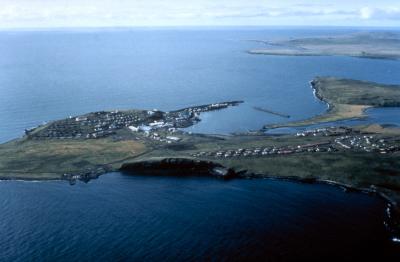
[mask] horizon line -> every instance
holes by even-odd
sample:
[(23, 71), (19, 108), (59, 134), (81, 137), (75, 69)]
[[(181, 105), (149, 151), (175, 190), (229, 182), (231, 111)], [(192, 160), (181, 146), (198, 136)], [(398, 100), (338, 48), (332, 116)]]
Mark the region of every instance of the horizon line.
[(151, 25), (147, 26), (124, 25), (120, 26), (71, 26), (49, 27), (0, 27), (0, 31), (50, 31), (61, 30), (65, 31), (70, 30), (90, 30), (97, 29), (102, 30), (119, 29), (123, 30), (132, 29), (180, 29), (178, 28), (186, 29), (193, 28), (191, 29), (212, 28), (218, 29), (225, 28), (282, 28), (286, 29), (295, 28), (330, 28), (369, 29), (393, 29), (400, 30), (399, 26), (392, 26), (370, 25), (369, 26), (363, 25), (164, 25)]

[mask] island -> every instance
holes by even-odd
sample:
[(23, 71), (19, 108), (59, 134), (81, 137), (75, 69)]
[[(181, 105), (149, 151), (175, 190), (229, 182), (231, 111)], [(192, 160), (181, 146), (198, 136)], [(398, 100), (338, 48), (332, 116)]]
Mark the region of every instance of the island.
[[(240, 105), (241, 101), (231, 101), (191, 107), (167, 112), (156, 110), (120, 110), (96, 112), (55, 121), (27, 130), (25, 136), (0, 145), (0, 179), (46, 180), (66, 180), (73, 184), (80, 180), (86, 182), (108, 172), (121, 171), (127, 174), (141, 173), (188, 176), (197, 175), (215, 176), (222, 179), (241, 178), (271, 178), (288, 179), (304, 182), (333, 184), (348, 190), (356, 190), (379, 195), (389, 202), (390, 228), (400, 233), (399, 215), (400, 191), (400, 128), (380, 126), (376, 124), (352, 127), (346, 126), (334, 126), (307, 130), (296, 134), (270, 135), (261, 131), (234, 135), (208, 135), (185, 132), (182, 128), (190, 126), (200, 121), (202, 113)], [(338, 119), (337, 115), (343, 114), (343, 107), (352, 112), (374, 106), (398, 106), (400, 102), (400, 88), (360, 81), (318, 77), (311, 82), (317, 97), (329, 103), (330, 109), (327, 114), (318, 119)], [(306, 123), (316, 122), (315, 118)]]
[(347, 56), (364, 58), (385, 59), (400, 59), (400, 34), (392, 32), (381, 32), (361, 32), (343, 35), (331, 36), (312, 37), (276, 40), (252, 40), (262, 44), (266, 47), (250, 50), (249, 53), (252, 54), (288, 56)]

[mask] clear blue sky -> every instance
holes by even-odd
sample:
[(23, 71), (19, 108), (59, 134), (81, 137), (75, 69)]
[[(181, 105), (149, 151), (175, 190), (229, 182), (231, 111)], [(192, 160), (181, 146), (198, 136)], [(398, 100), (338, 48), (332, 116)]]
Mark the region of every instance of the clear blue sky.
[(116, 26), (190, 26), (199, 25), (203, 26), (220, 25), (300, 25), (363, 26), (400, 26), (400, 0), (249, 0), (0, 0), (0, 27), (5, 28), (48, 27), (93, 27)]

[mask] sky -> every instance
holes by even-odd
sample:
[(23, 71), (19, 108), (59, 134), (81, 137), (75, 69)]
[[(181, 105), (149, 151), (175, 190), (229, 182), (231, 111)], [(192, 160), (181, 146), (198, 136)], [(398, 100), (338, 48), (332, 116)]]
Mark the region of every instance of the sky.
[(400, 0), (0, 0), (0, 28), (36, 28), (81, 27), (160, 26), (248, 26), (252, 25), (261, 26), (304, 26), (308, 25), (319, 26), (374, 26), (395, 27), (400, 26)]

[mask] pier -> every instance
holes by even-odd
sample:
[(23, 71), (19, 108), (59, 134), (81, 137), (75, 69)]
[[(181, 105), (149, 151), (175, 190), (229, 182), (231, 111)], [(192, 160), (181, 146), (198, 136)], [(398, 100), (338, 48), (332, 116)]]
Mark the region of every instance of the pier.
[(253, 107), (255, 110), (271, 114), (279, 116), (285, 118), (290, 118), (290, 115), (285, 114), (270, 110), (265, 108), (257, 107)]

